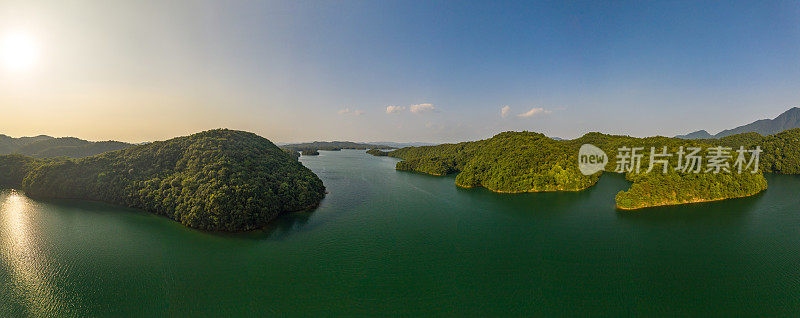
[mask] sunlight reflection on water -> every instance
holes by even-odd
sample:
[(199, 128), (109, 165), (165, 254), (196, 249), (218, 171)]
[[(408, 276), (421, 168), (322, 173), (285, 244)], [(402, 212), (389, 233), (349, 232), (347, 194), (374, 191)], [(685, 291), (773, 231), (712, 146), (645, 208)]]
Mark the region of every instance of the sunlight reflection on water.
[(23, 305), (30, 315), (40, 315), (50, 312), (59, 312), (62, 302), (58, 300), (50, 283), (43, 274), (42, 269), (43, 264), (47, 264), (42, 256), (41, 247), (37, 246), (36, 239), (27, 226), (34, 210), (32, 201), (21, 193), (13, 190), (0, 195), (0, 221), (3, 225), (0, 229), (0, 255), (3, 265), (11, 275), (12, 284), (18, 295), (24, 295), (24, 301)]

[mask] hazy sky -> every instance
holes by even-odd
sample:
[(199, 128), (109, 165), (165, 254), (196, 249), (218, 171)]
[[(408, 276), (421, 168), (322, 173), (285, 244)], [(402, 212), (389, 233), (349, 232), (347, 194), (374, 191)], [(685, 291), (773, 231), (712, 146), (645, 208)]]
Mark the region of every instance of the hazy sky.
[[(771, 118), (800, 103), (800, 4), (796, 2), (671, 1), (661, 4), (638, 1), (601, 4), (597, 1), (510, 2), (362, 1), (21, 1), (0, 1), (0, 38), (23, 38), (31, 64), (17, 68), (13, 58), (0, 66), (0, 133), (16, 136), (43, 134), (101, 140), (141, 141), (163, 139), (218, 127), (252, 131), (277, 142), (321, 140), (393, 141), (462, 141), (489, 137), (504, 130), (530, 130), (571, 139), (589, 131), (636, 135), (673, 135), (705, 128), (712, 133), (763, 118)], [(0, 57), (19, 52), (21, 44), (0, 45)]]

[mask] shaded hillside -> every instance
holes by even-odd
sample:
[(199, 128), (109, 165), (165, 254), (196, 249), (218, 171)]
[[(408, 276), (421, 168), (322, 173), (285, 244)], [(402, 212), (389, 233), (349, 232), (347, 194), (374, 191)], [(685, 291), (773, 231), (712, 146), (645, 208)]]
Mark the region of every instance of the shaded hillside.
[(11, 154), (20, 154), (40, 158), (48, 158), (64, 156), (68, 157), (77, 158), (96, 155), (104, 152), (118, 150), (133, 146), (133, 144), (115, 141), (107, 141), (93, 142), (71, 137), (55, 138), (43, 135), (32, 137), (13, 138), (5, 135), (0, 135), (0, 155)]
[(0, 133), (0, 155), (14, 153), (21, 147), (35, 142), (53, 139), (53, 137), (42, 135), (37, 136), (33, 137), (26, 137), (14, 138)]

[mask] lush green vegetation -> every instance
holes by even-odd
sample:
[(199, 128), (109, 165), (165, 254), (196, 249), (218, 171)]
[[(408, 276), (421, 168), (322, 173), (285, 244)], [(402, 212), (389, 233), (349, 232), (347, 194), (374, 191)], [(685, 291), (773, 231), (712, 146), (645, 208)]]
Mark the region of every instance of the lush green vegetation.
[(0, 155), (0, 188), (16, 187), (20, 187), (27, 173), (29, 172), (38, 166), (45, 163), (45, 160), (37, 159), (30, 157), (17, 154), (13, 154), (11, 155)]
[[(619, 193), (616, 198), (617, 206), (623, 209), (633, 209), (645, 207), (710, 201), (754, 195), (766, 189), (767, 185), (762, 173), (764, 167), (756, 174), (745, 172), (740, 174), (736, 171), (713, 173), (696, 173), (676, 171), (679, 148), (699, 147), (705, 150), (712, 147), (721, 146), (736, 148), (743, 145), (747, 149), (754, 149), (757, 144), (753, 142), (758, 134), (750, 133), (731, 136), (720, 139), (702, 140), (686, 140), (677, 138), (657, 137), (639, 138), (591, 133), (574, 140), (569, 141), (575, 148), (584, 143), (591, 143), (603, 149), (611, 158), (605, 171), (614, 171), (617, 151), (621, 147), (644, 147), (646, 155), (642, 158), (640, 174), (626, 172), (626, 178), (633, 182), (630, 189)], [(667, 174), (662, 173), (663, 165), (654, 163), (655, 172), (645, 173), (650, 166), (649, 149), (654, 146), (659, 153), (665, 145), (668, 153), (674, 154), (668, 158)], [(736, 155), (735, 149), (731, 153), (733, 157), (730, 162), (732, 166)], [(707, 155), (703, 151), (702, 156)]]
[(763, 152), (760, 158), (760, 169), (764, 172), (786, 174), (800, 174), (800, 128), (796, 129), (789, 129), (773, 135), (764, 136), (755, 132), (742, 133), (717, 139), (702, 140), (704, 142), (716, 145), (721, 145), (738, 149), (738, 147), (743, 146), (747, 149), (753, 149), (757, 146), (761, 148)]
[(456, 144), (444, 144), (433, 146), (407, 147), (388, 152), (388, 155), (399, 158), (404, 159), (395, 166), (399, 170), (405, 170), (421, 172), (436, 175), (443, 175), (460, 171), (472, 156), (486, 141), (482, 140), (473, 142), (464, 142)]
[(432, 146), (400, 148), (387, 154), (404, 159), (395, 166), (400, 170), (408, 170), (437, 175), (442, 175), (458, 172), (456, 184), (463, 187), (476, 187), (480, 186), (499, 192), (573, 191), (583, 189), (594, 184), (600, 175), (585, 176), (580, 173), (577, 167), (577, 151), (572, 151), (569, 144), (551, 139), (541, 134), (529, 132), (505, 132), (486, 140)]
[(570, 151), (570, 146), (536, 133), (522, 132), (524, 133), (502, 133), (488, 140), (479, 148), (472, 152), (472, 158), (464, 164), (456, 179), (456, 184), (463, 187), (475, 187), (482, 186), (494, 191), (503, 192), (563, 191), (574, 191), (583, 189), (593, 185), (600, 175), (586, 176), (580, 173), (577, 166), (577, 152)]
[(319, 155), (319, 152), (317, 150), (313, 149), (308, 149), (300, 151), (301, 155), (306, 156), (314, 156)]
[(92, 142), (71, 137), (58, 138), (42, 135), (34, 137), (28, 137), (14, 138), (4, 135), (0, 135), (0, 155), (11, 154), (20, 154), (38, 158), (67, 157), (77, 158), (95, 155), (105, 152), (118, 150), (133, 146), (132, 144), (115, 141), (108, 141)]
[(617, 207), (624, 209), (635, 209), (655, 206), (679, 204), (712, 201), (753, 195), (767, 189), (767, 182), (761, 173), (720, 173), (716, 174), (710, 173), (682, 173), (671, 170), (666, 174), (659, 173), (639, 174), (626, 174), (627, 179), (633, 181), (630, 189), (620, 192), (616, 197)]
[(268, 140), (248, 132), (219, 129), (133, 147), (79, 159), (63, 158), (40, 160), (18, 155), (0, 156), (0, 177), (6, 186), (19, 187), (31, 197), (52, 198), (72, 198), (104, 201), (142, 209), (169, 217), (189, 227), (207, 230), (240, 231), (261, 227), (282, 212), (303, 210), (317, 205), (324, 196), (324, 187), (320, 179), (296, 160)]
[[(800, 174), (800, 129), (790, 129), (774, 135), (764, 136), (759, 139), (751, 136), (750, 143), (747, 147), (751, 147), (760, 146), (763, 151), (760, 162), (760, 168), (765, 172), (785, 174)], [(736, 137), (736, 135), (730, 137)]]
[(366, 153), (376, 156), (388, 156), (388, 152), (384, 151), (380, 149), (369, 149), (371, 150), (367, 150)]
[(300, 152), (294, 150), (288, 149), (281, 149), (285, 152), (291, 157), (295, 159), (296, 160), (298, 160), (301, 155)]
[[(583, 176), (577, 168), (577, 153), (581, 145), (588, 143), (600, 147), (610, 157), (605, 171), (615, 171), (617, 150), (621, 147), (644, 147), (640, 173), (626, 173), (626, 178), (634, 183), (629, 190), (620, 192), (616, 197), (619, 208), (630, 209), (652, 206), (718, 200), (753, 195), (767, 188), (762, 172), (770, 172), (796, 174), (800, 173), (800, 129), (793, 129), (774, 135), (764, 137), (756, 133), (747, 133), (709, 140), (690, 140), (662, 137), (640, 138), (591, 133), (574, 140), (554, 140), (537, 133), (525, 132), (504, 132), (486, 140), (431, 146), (403, 148), (388, 152), (370, 151), (373, 155), (387, 155), (403, 159), (395, 165), (398, 170), (406, 170), (438, 175), (457, 173), (456, 184), (463, 187), (475, 187), (480, 186), (499, 192), (565, 191), (580, 190), (593, 185), (598, 179), (601, 172), (591, 176)], [(691, 173), (674, 170), (678, 166), (677, 153), (680, 148), (699, 147), (705, 150), (717, 146), (733, 147), (731, 165), (737, 155), (735, 151), (740, 146), (750, 149), (761, 147), (760, 171), (756, 173), (739, 173), (732, 168), (730, 172), (712, 173)], [(661, 173), (663, 164), (654, 162), (654, 172), (648, 173), (650, 147), (655, 147), (658, 152), (666, 146), (672, 157), (667, 157), (668, 174)]]

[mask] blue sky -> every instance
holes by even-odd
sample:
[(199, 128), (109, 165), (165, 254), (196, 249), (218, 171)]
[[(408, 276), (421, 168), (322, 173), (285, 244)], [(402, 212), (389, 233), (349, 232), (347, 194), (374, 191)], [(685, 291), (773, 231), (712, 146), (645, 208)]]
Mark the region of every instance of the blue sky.
[[(504, 130), (529, 130), (570, 139), (591, 131), (641, 136), (678, 134), (706, 128), (712, 133), (763, 118), (771, 118), (800, 103), (800, 4), (796, 2), (560, 2), (298, 1), (276, 2), (237, 1), (101, 2), (10, 2), (4, 12), (19, 25), (33, 30), (44, 46), (41, 71), (22, 80), (6, 75), (0, 80), (22, 87), (0, 89), (0, 101), (22, 114), (4, 119), (10, 135), (48, 134), (135, 141), (167, 138), (219, 126), (252, 131), (278, 142), (318, 140), (401, 141), (459, 141), (486, 138)], [(41, 112), (30, 112), (31, 105), (40, 105)], [(51, 116), (37, 124), (31, 119)], [(41, 93), (24, 95), (25, 89)], [(40, 97), (45, 86), (48, 98)]]

